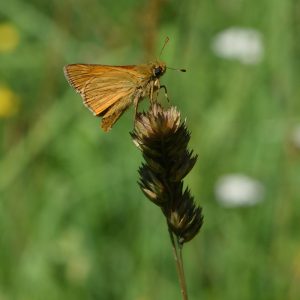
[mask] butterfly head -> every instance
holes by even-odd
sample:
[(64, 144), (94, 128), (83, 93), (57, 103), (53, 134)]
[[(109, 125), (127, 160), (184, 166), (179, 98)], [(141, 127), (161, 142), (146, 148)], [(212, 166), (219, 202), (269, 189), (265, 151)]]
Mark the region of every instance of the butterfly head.
[(154, 63), (153, 62), (152, 69), (152, 73), (155, 78), (159, 78), (160, 77), (165, 73), (166, 69), (166, 64), (163, 62), (158, 61)]

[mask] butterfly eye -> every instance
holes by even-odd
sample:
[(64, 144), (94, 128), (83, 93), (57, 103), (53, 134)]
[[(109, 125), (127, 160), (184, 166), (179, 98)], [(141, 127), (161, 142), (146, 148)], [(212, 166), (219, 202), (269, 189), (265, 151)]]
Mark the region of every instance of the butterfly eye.
[(154, 74), (156, 77), (162, 74), (162, 69), (159, 65), (159, 67), (155, 67), (154, 70)]

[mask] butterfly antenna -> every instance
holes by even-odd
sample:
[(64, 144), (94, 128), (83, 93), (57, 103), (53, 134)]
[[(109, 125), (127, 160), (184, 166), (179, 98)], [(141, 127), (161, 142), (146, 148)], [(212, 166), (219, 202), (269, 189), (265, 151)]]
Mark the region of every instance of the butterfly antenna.
[[(164, 44), (160, 52), (159, 58), (160, 58), (165, 47), (169, 41), (169, 37), (166, 37)], [(177, 71), (186, 72), (186, 69), (182, 69), (167, 67), (167, 69), (175, 70)]]
[(166, 67), (167, 69), (176, 70), (177, 71), (186, 72), (186, 69), (182, 69), (176, 68)]
[(165, 47), (169, 41), (169, 37), (166, 37), (164, 44), (160, 52), (159, 57), (160, 58)]

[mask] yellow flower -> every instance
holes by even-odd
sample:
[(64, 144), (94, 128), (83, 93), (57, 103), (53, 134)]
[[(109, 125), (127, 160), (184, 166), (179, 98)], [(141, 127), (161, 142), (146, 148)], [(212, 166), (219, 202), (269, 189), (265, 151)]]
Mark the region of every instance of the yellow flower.
[(14, 115), (18, 112), (19, 108), (19, 104), (18, 97), (14, 94), (15, 93), (8, 88), (3, 86), (0, 86), (0, 118), (4, 118), (13, 116)]
[(9, 23), (3, 23), (1, 24), (0, 25), (0, 52), (9, 52), (14, 50), (17, 46), (19, 44), (20, 38), (18, 30), (13, 24)]

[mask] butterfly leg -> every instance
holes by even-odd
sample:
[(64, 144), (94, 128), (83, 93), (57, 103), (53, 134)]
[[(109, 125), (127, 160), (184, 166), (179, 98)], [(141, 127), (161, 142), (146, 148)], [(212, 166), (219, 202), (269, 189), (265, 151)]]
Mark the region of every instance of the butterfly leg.
[(152, 106), (154, 102), (153, 103), (153, 98), (154, 86), (153, 82), (151, 82), (150, 89), (150, 102), (151, 106)]
[(168, 96), (167, 89), (165, 85), (160, 86), (160, 89), (164, 89), (165, 95), (166, 98), (169, 103), (170, 103), (170, 100)]
[(141, 95), (136, 95), (133, 101), (134, 107), (134, 124), (136, 119), (138, 107), (140, 96)]

